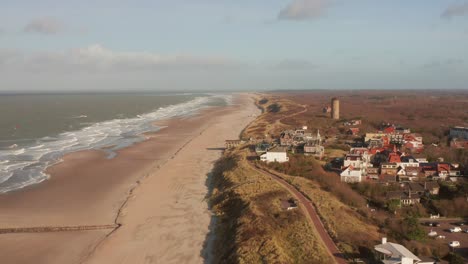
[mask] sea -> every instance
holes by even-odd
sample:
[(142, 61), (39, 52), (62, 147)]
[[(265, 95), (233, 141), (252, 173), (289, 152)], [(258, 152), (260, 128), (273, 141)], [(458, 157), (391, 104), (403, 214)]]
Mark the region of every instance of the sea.
[(144, 139), (142, 134), (146, 132), (156, 132), (162, 128), (154, 125), (155, 121), (177, 117), (189, 116), (197, 113), (201, 110), (213, 106), (223, 106), (231, 103), (231, 94), (191, 93), (178, 94), (172, 93), (126, 93), (68, 94), (47, 94), (0, 94), (0, 194), (42, 182), (50, 176), (45, 173), (46, 168), (61, 161), (64, 154), (78, 151), (95, 149), (105, 151), (109, 159), (116, 156), (116, 150), (129, 146)]

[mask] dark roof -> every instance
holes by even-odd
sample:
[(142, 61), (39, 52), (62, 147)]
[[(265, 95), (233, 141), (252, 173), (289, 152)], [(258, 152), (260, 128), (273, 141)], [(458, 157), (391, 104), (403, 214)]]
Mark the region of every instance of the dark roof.
[(409, 195), (409, 192), (401, 191), (391, 191), (386, 193), (386, 198), (389, 199), (419, 199), (420, 197), (421, 196), (417, 193), (411, 192), (411, 195)]
[(400, 158), (402, 163), (403, 162), (410, 162), (408, 161), (412, 159), (415, 163), (416, 161), (416, 159), (412, 156), (402, 156)]
[(428, 190), (436, 188), (440, 188), (439, 184), (435, 181), (429, 181), (425, 183), (426, 185), (426, 189), (428, 189)]
[(420, 183), (409, 183), (409, 187), (411, 191), (418, 192), (424, 192), (424, 185)]
[(379, 180), (383, 182), (396, 182), (396, 175), (392, 175), (384, 174), (379, 176)]
[(287, 151), (287, 149), (288, 148), (284, 147), (277, 146), (272, 149), (267, 151), (269, 152), (284, 153), (288, 152)]

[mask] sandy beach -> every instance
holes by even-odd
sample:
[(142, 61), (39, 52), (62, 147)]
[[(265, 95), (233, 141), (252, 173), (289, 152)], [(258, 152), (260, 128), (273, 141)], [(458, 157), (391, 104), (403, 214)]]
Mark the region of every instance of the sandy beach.
[[(63, 227), (84, 228), (80, 231), (76, 231), (0, 234), (0, 257), (3, 263), (204, 263), (203, 249), (209, 230), (211, 214), (204, 198), (207, 192), (206, 180), (214, 162), (220, 155), (226, 139), (235, 139), (258, 111), (248, 95), (235, 96), (234, 106), (212, 108), (192, 117), (165, 121), (159, 124), (168, 126), (155, 134), (148, 135), (149, 139), (119, 151), (117, 157), (108, 160), (100, 151), (83, 151), (67, 155), (62, 162), (48, 169), (50, 179), (40, 184), (18, 191), (0, 195), (0, 228)], [(119, 228), (88, 229), (89, 226), (104, 226), (115, 225)]]

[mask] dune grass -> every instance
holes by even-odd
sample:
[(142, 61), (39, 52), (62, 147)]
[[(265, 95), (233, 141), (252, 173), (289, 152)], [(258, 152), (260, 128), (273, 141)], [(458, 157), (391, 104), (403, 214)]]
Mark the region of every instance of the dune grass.
[(212, 192), (209, 198), (213, 210), (217, 216), (217, 221), (215, 229), (216, 239), (214, 249), (214, 263), (331, 263), (332, 261), (313, 227), (300, 209), (287, 211), (281, 208), (280, 200), (291, 198), (290, 194), (270, 178), (251, 169), (246, 162), (246, 150), (238, 150), (233, 152), (226, 153), (215, 165), (212, 178)]

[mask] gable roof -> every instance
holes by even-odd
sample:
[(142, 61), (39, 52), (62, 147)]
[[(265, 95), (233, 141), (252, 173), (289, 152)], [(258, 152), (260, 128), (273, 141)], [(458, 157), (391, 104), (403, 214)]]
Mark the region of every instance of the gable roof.
[(425, 189), (423, 185), (419, 183), (409, 183), (409, 187), (411, 191), (418, 192), (424, 192)]
[(384, 254), (389, 255), (393, 258), (400, 258), (404, 257), (419, 261), (421, 261), (421, 259), (419, 258), (411, 252), (405, 247), (399, 244), (388, 242), (386, 243), (375, 246), (375, 250), (376, 250)]

